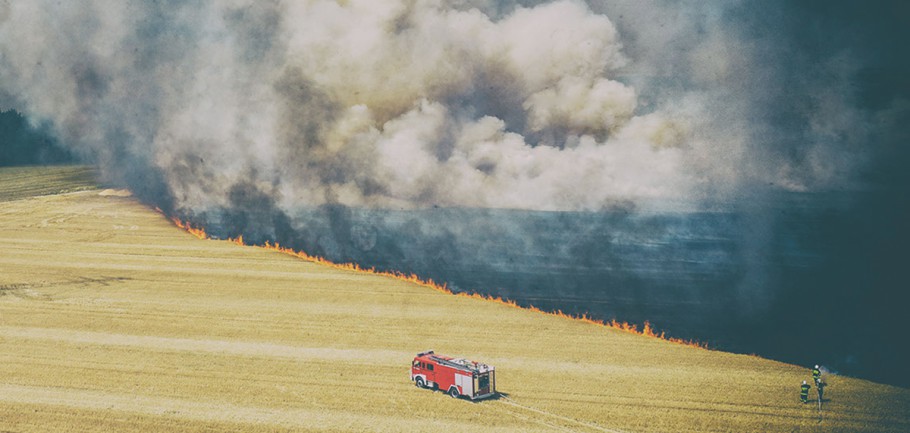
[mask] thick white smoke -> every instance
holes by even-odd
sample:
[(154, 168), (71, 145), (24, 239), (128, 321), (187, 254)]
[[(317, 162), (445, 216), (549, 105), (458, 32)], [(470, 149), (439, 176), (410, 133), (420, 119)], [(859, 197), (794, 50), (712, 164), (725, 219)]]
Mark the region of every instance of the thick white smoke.
[[(98, 0), (62, 3), (4, 1), (0, 7), (0, 81), (2, 104), (52, 124), (64, 143), (99, 163), (111, 179), (120, 180), (147, 169), (159, 174), (178, 208), (196, 210), (227, 205), (230, 188), (238, 184), (254, 185), (285, 207), (334, 203), (352, 206), (408, 208), (430, 206), (500, 207), (534, 209), (601, 209), (618, 200), (689, 197), (708, 186), (728, 183), (742, 164), (743, 131), (711, 127), (718, 117), (706, 108), (709, 92), (651, 92), (643, 105), (638, 85), (647, 85), (659, 71), (643, 70), (654, 65), (654, 51), (645, 51), (643, 66), (623, 50), (623, 38), (610, 18), (578, 0), (561, 0), (524, 7), (503, 2), (448, 2), (437, 0), (268, 1), (120, 2)], [(721, 67), (700, 62), (702, 75)]]

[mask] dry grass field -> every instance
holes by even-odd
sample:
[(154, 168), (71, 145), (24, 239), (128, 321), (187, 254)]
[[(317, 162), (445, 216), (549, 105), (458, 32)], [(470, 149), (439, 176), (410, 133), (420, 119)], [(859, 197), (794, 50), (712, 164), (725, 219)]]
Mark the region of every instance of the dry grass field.
[[(815, 405), (798, 404), (799, 383), (810, 378), (809, 369), (748, 356), (694, 348), (577, 321), (513, 308), (492, 302), (448, 295), (396, 279), (330, 268), (257, 247), (243, 247), (227, 241), (201, 240), (175, 227), (168, 219), (131, 198), (88, 187), (86, 169), (0, 169), (0, 432), (217, 431), (270, 432), (304, 431), (575, 432), (888, 432), (910, 431), (910, 391), (831, 374), (821, 419)], [(495, 365), (502, 398), (474, 403), (413, 387), (407, 372), (414, 353), (431, 348), (441, 353), (465, 356)]]
[(0, 167), (0, 202), (51, 194), (60, 194), (93, 189), (97, 187), (94, 178), (96, 170), (83, 166), (55, 166), (51, 167)]

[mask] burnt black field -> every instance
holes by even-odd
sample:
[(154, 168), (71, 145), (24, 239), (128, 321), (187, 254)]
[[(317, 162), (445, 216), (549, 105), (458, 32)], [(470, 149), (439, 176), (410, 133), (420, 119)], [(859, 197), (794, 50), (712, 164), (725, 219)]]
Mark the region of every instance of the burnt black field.
[(910, 384), (905, 376), (893, 374), (895, 367), (909, 362), (903, 335), (907, 328), (906, 290), (907, 200), (906, 196), (880, 192), (811, 194), (770, 191), (740, 202), (701, 205), (702, 210), (644, 210), (630, 204), (599, 212), (552, 212), (441, 208), (409, 211), (357, 210), (334, 205), (304, 210), (293, 216), (269, 214), (266, 207), (195, 216), (215, 236), (226, 237), (241, 234), (250, 242), (274, 241), (340, 262), (354, 262), (367, 267), (412, 273), (444, 283), (457, 292), (475, 292), (516, 300), (519, 304), (640, 324), (646, 321), (671, 336), (700, 341), (720, 350), (755, 354), (801, 365), (823, 364), (832, 371), (903, 386)]

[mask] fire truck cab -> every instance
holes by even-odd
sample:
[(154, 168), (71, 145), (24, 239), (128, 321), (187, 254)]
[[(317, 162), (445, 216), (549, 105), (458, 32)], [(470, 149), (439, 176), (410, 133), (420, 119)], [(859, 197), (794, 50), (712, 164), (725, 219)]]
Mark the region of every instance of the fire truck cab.
[(460, 358), (454, 358), (436, 354), (431, 350), (418, 353), (413, 360), (411, 370), (411, 379), (418, 388), (430, 388), (434, 390), (442, 390), (454, 398), (462, 396), (475, 400), (492, 396), (496, 394), (495, 381), (495, 368), (485, 364)]

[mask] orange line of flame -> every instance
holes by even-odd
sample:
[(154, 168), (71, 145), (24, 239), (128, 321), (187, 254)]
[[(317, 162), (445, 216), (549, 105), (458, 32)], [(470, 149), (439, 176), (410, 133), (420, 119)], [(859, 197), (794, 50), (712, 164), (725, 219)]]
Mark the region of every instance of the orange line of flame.
[[(664, 332), (656, 332), (648, 321), (644, 322), (641, 330), (634, 324), (614, 320), (606, 321), (591, 318), (586, 313), (579, 316), (565, 313), (560, 310), (552, 311), (546, 311), (532, 305), (522, 306), (512, 300), (476, 293), (453, 292), (444, 283), (440, 284), (431, 279), (424, 279), (413, 273), (407, 274), (396, 271), (381, 271), (374, 268), (365, 268), (355, 263), (336, 263), (319, 256), (314, 256), (302, 251), (298, 251), (267, 241), (262, 245), (251, 245), (244, 242), (242, 235), (235, 238), (229, 238), (228, 241), (243, 246), (255, 246), (293, 256), (303, 260), (337, 269), (370, 274), (398, 279), (451, 295), (483, 300), (547, 315), (554, 316), (619, 330), (633, 334), (655, 338), (686, 346), (704, 349), (709, 349), (708, 344), (695, 341), (666, 336)], [(204, 229), (200, 227), (195, 227), (176, 218), (171, 218), (176, 225), (200, 239), (210, 239)]]
[(183, 229), (196, 237), (200, 239), (210, 239), (205, 231), (205, 230), (199, 227), (194, 227), (189, 223), (185, 223), (177, 218), (171, 218), (177, 227)]

